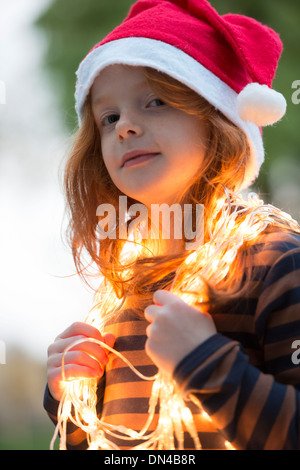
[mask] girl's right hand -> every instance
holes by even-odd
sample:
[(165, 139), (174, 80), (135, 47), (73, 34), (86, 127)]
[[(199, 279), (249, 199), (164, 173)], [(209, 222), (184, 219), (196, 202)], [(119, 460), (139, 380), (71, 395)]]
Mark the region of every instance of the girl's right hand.
[[(54, 342), (48, 347), (47, 375), (48, 387), (53, 398), (60, 402), (67, 383), (62, 378), (62, 362), (63, 354), (66, 348), (76, 341), (86, 337), (95, 339), (105, 343), (112, 348), (115, 341), (115, 336), (109, 333), (102, 336), (97, 328), (81, 322), (74, 323), (56, 338)], [(64, 369), (65, 379), (80, 378), (95, 378), (100, 379), (104, 372), (104, 367), (108, 361), (107, 350), (93, 342), (86, 341), (79, 344), (70, 349), (65, 355)]]

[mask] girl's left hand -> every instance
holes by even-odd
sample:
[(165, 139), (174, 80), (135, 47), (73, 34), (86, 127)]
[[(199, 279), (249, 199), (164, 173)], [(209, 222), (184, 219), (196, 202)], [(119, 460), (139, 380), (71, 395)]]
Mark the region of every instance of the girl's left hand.
[(149, 305), (145, 310), (145, 317), (150, 323), (146, 330), (148, 338), (146, 342), (146, 353), (160, 369), (172, 374), (178, 363), (188, 354), (194, 349), (210, 337), (217, 333), (215, 325), (210, 315), (202, 312), (197, 308), (190, 306), (176, 295), (168, 291), (162, 290), (157, 290), (153, 297), (155, 304)]

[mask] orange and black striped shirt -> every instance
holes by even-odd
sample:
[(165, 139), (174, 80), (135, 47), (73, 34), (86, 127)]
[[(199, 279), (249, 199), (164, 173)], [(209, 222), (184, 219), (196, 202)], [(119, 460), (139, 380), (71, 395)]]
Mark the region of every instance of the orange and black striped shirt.
[[(227, 440), (237, 449), (299, 449), (300, 400), (300, 346), (299, 347), (299, 362), (296, 348), (298, 339), (300, 345), (300, 236), (283, 232), (265, 233), (255, 246), (247, 268), (251, 275), (251, 288), (247, 294), (219, 310), (215, 308), (211, 313), (217, 328), (218, 333), (200, 345), (179, 363), (174, 372), (174, 376), (188, 405), (193, 413), (203, 449), (225, 449)], [(122, 425), (139, 431), (146, 422), (152, 383), (141, 379), (117, 356), (111, 354), (105, 373), (98, 386), (98, 413), (105, 422)], [(114, 348), (120, 351), (143, 375), (152, 376), (158, 371), (145, 352), (146, 330), (147, 322), (141, 318), (137, 318), (130, 310), (126, 310), (105, 328), (117, 337)], [(86, 449), (85, 434), (71, 423), (68, 427), (68, 449)], [(45, 387), (44, 407), (55, 424), (58, 405)], [(200, 401), (210, 420), (204, 419), (195, 404), (188, 399), (192, 395)], [(186, 432), (185, 448), (190, 450), (194, 446)], [(121, 448), (126, 448), (126, 442), (114, 439)], [(132, 441), (130, 447), (139, 443)], [(151, 430), (157, 425), (154, 421)]]

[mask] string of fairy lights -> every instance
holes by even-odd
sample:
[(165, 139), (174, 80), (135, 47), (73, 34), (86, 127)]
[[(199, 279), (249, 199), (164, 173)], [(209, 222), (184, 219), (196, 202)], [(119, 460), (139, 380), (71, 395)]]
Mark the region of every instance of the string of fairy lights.
[[(153, 382), (152, 391), (149, 401), (148, 417), (142, 429), (138, 431), (119, 425), (112, 425), (99, 418), (96, 411), (97, 399), (97, 379), (82, 379), (66, 380), (66, 387), (59, 405), (56, 427), (50, 447), (53, 448), (59, 435), (59, 447), (62, 451), (67, 448), (67, 423), (71, 422), (87, 434), (88, 450), (120, 450), (113, 440), (116, 438), (124, 442), (124, 447), (136, 450), (184, 450), (184, 430), (188, 432), (193, 440), (195, 448), (201, 451), (202, 447), (192, 414), (171, 376), (160, 370), (155, 376), (149, 377), (143, 375), (119, 352), (100, 341), (85, 338), (72, 344), (65, 352), (83, 341), (92, 341), (118, 356), (142, 379)], [(251, 193), (246, 201), (241, 195), (231, 195), (225, 188), (225, 196), (219, 200), (210, 228), (210, 240), (191, 253), (177, 270), (171, 290), (189, 304), (194, 305), (205, 291), (203, 278), (213, 285), (220, 285), (225, 278), (239, 250), (245, 242), (253, 241), (270, 225), (280, 225), (282, 221), (292, 229), (299, 232), (300, 228), (298, 224), (290, 215), (271, 205), (265, 204), (255, 193)], [(115, 296), (112, 288), (107, 288), (104, 298), (102, 292), (101, 303), (96, 295), (94, 306), (87, 316), (86, 322), (95, 326), (102, 332), (105, 325), (122, 306), (122, 301)], [(159, 413), (157, 425), (154, 431), (149, 431), (158, 405)], [(204, 419), (211, 419), (201, 408), (201, 404), (191, 395), (190, 399), (198, 405)], [(128, 259), (137, 255), (130, 243), (126, 255)], [(184, 287), (178, 284), (178, 279), (183, 279), (182, 274), (184, 272)], [(226, 449), (234, 449), (230, 443), (225, 442)], [(131, 441), (141, 442), (137, 445), (130, 447)], [(64, 375), (64, 356), (62, 367)]]

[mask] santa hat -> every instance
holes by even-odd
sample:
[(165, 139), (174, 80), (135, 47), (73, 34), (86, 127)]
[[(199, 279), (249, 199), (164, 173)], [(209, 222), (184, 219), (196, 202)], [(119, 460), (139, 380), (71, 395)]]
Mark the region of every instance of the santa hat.
[(264, 152), (261, 127), (273, 124), (281, 119), (286, 111), (286, 100), (281, 94), (272, 89), (272, 83), (282, 50), (282, 44), (279, 37), (273, 30), (251, 18), (234, 14), (221, 15), (205, 0), (139, 0), (132, 6), (125, 21), (93, 48), (81, 64), (77, 72), (76, 97), (76, 109), (80, 123), (86, 98), (95, 79), (105, 67), (115, 64), (150, 67), (165, 73), (178, 80), (201, 95), (246, 133), (251, 149), (251, 160), (247, 169), (243, 187), (249, 186), (257, 176), (264, 159)]

